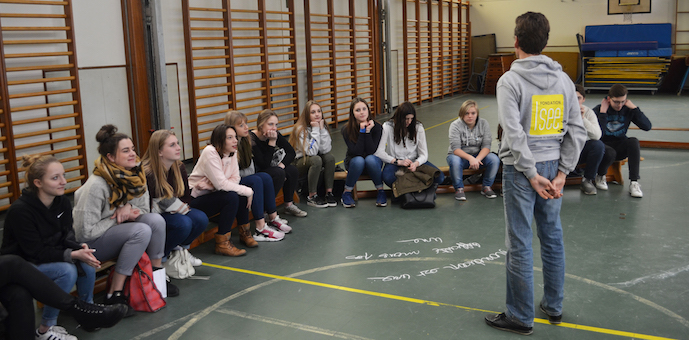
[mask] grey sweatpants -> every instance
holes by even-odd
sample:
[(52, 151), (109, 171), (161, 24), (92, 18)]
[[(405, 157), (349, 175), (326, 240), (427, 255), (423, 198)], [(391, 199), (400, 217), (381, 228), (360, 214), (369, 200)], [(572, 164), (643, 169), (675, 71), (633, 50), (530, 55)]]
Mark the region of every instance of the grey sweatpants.
[(94, 254), (97, 259), (102, 262), (116, 258), (118, 259), (115, 267), (116, 272), (123, 275), (130, 276), (139, 260), (145, 251), (151, 259), (159, 259), (163, 257), (166, 233), (166, 222), (160, 214), (154, 213), (150, 213), (139, 216), (135, 222), (128, 222), (116, 225), (108, 229), (102, 236), (95, 240), (88, 243), (89, 247), (96, 250)]

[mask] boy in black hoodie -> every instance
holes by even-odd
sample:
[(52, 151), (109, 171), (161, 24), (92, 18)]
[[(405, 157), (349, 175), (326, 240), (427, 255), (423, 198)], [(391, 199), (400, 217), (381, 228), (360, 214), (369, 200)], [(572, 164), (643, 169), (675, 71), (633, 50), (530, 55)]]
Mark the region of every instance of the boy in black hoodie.
[(601, 139), (606, 145), (606, 151), (600, 166), (607, 168), (616, 160), (628, 159), (630, 185), (629, 190), (631, 196), (641, 198), (643, 194), (639, 183), (640, 144), (637, 138), (625, 136), (629, 127), (632, 122), (644, 131), (649, 131), (652, 127), (651, 122), (640, 109), (627, 98), (628, 91), (626, 87), (620, 84), (615, 84), (610, 89), (607, 97), (603, 99), (601, 104), (594, 107), (593, 111), (597, 114), (602, 133)]

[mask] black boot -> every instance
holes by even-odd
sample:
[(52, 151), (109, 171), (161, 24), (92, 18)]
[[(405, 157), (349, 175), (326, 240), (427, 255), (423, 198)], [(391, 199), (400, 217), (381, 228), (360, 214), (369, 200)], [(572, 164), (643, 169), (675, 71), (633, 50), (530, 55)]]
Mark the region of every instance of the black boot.
[(129, 317), (134, 315), (135, 314), (135, 310), (128, 304), (128, 297), (124, 295), (122, 291), (115, 291), (110, 298), (106, 298), (104, 305), (111, 305), (122, 304), (124, 305), (128, 308), (124, 317)]
[(88, 331), (93, 331), (102, 328), (108, 328), (113, 326), (119, 322), (124, 317), (128, 310), (128, 306), (120, 304), (108, 305), (110, 306), (88, 303), (76, 298), (73, 305), (68, 311), (83, 328)]

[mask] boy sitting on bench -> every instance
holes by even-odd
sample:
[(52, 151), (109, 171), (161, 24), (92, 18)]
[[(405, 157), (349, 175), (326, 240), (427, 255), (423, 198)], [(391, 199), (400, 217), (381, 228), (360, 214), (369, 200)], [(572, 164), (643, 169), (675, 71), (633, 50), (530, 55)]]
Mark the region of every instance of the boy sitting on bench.
[(627, 137), (626, 134), (631, 121), (642, 130), (647, 131), (651, 130), (652, 126), (651, 122), (639, 108), (627, 99), (628, 92), (626, 87), (620, 84), (615, 84), (610, 89), (607, 97), (603, 99), (601, 104), (593, 108), (594, 112), (598, 115), (598, 119), (602, 132), (601, 140), (611, 148), (607, 148), (601, 164), (606, 169), (616, 160), (628, 159), (630, 185), (629, 190), (631, 196), (641, 198), (643, 195), (639, 182), (640, 145), (637, 138), (633, 137)]

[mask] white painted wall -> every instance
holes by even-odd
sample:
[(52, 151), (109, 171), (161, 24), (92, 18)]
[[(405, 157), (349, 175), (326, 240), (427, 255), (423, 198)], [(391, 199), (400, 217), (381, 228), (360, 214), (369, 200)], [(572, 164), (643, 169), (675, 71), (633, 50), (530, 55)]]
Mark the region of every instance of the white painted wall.
[[(546, 51), (568, 51), (577, 52), (576, 33), (584, 34), (585, 27), (591, 25), (622, 24), (630, 24), (623, 21), (623, 15), (607, 15), (607, 1), (598, 0), (473, 0), (471, 4), (472, 35), (478, 35), (496, 33), (498, 51), (508, 51), (513, 49), (514, 23), (517, 16), (527, 11), (542, 12), (550, 21), (551, 29), (548, 46), (568, 46), (566, 47), (546, 47)], [(632, 23), (673, 23), (675, 19), (675, 0), (652, 0), (652, 13), (644, 14), (632, 14)]]

